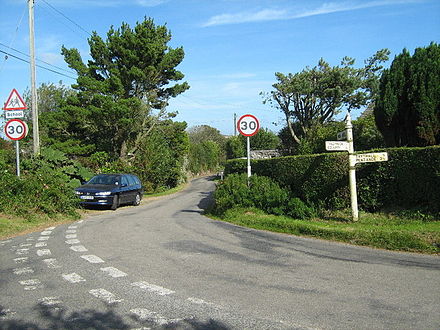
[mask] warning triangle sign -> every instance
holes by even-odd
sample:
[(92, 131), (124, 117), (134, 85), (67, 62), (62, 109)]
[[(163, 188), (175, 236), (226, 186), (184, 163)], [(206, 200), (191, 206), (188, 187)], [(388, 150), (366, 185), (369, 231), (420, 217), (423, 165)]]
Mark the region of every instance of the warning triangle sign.
[(3, 108), (3, 110), (23, 110), (27, 109), (27, 107), (21, 96), (19, 94), (16, 89), (13, 89), (10, 94)]

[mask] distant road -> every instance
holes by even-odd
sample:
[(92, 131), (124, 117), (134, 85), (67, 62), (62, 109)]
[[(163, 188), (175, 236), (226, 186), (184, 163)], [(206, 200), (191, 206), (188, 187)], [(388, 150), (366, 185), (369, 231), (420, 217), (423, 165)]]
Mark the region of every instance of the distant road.
[(69, 225), (62, 225), (0, 242), (0, 329), (85, 329), (159, 329), (163, 328), (186, 329), (440, 329), (440, 257), (391, 252), (259, 231), (212, 220), (202, 215), (202, 209), (210, 203), (215, 184), (207, 178), (195, 180), (182, 192), (134, 207), (122, 207), (116, 211), (106, 211)]

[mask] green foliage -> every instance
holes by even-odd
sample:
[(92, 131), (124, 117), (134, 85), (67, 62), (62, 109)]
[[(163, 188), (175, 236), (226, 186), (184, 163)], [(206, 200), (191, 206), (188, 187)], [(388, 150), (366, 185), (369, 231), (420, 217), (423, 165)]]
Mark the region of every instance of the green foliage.
[[(390, 161), (377, 163), (367, 163), (357, 165), (357, 181), (359, 205), (362, 210), (374, 211), (386, 208), (401, 208), (406, 209), (415, 208), (433, 213), (440, 212), (440, 147), (430, 147), (426, 148), (403, 148), (387, 149)], [(343, 153), (285, 157), (252, 161), (252, 170), (255, 174), (269, 177), (278, 182), (280, 186), (289, 188), (294, 196), (321, 209), (342, 209), (350, 206), (350, 198), (348, 184), (348, 155)], [(231, 160), (226, 163), (225, 174), (246, 173), (246, 160)]]
[(20, 178), (13, 174), (8, 166), (0, 162), (0, 171), (2, 174), (0, 177), (0, 213), (15, 215), (27, 218), (31, 221), (36, 214), (45, 214), (49, 216), (55, 216), (59, 214), (76, 215), (77, 199), (72, 188), (79, 185), (81, 179), (87, 179), (92, 175), (78, 163), (68, 160), (63, 153), (56, 150), (48, 149), (42, 149), (40, 157), (29, 159), (24, 159), (21, 163), (23, 170)]
[(236, 137), (231, 137), (227, 140), (226, 145), (226, 155), (227, 159), (232, 159), (244, 157), (246, 156), (246, 148), (243, 144), (239, 136), (234, 136)]
[(412, 57), (406, 49), (393, 60), (390, 68), (384, 71), (380, 81), (380, 91), (374, 111), (377, 125), (384, 137), (387, 146), (424, 146), (440, 144), (440, 45), (432, 43), (428, 47), (416, 49)]
[(365, 62), (365, 68), (354, 68), (354, 59), (346, 57), (341, 61), (341, 65), (332, 67), (321, 58), (318, 65), (312, 68), (308, 67), (299, 73), (285, 75), (281, 73), (275, 73), (277, 81), (273, 86), (274, 90), (267, 94), (264, 102), (283, 112), (286, 119), (286, 125), (294, 141), (299, 144), (301, 139), (307, 136), (310, 129), (317, 125), (321, 125), (329, 121), (344, 108), (351, 109), (356, 109), (366, 105), (372, 100), (377, 89), (378, 75), (382, 68), (379, 64), (388, 59), (389, 50), (383, 49)]
[(267, 177), (254, 175), (248, 179), (246, 174), (231, 174), (219, 185), (215, 193), (215, 208), (214, 212), (218, 214), (223, 215), (230, 209), (239, 207), (256, 208), (269, 214), (282, 215), (284, 214), (303, 219), (311, 217), (315, 215), (313, 208), (309, 207), (298, 198), (290, 199), (290, 193), (285, 189), (281, 188), (279, 184)]

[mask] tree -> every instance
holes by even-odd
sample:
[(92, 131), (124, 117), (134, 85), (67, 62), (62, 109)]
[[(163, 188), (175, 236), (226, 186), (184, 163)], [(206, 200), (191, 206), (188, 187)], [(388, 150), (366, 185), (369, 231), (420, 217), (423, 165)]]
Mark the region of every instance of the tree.
[(89, 40), (91, 59), (85, 65), (77, 49), (62, 48), (62, 53), (69, 66), (77, 72), (77, 83), (72, 86), (79, 93), (68, 98), (64, 107), (58, 112), (48, 115), (52, 137), (59, 145), (74, 146), (71, 152), (86, 154), (96, 151), (104, 151), (115, 157), (126, 159), (129, 154), (135, 155), (142, 143), (160, 120), (172, 117), (175, 114), (166, 112), (169, 98), (177, 96), (189, 88), (188, 83), (172, 84), (185, 76), (175, 68), (183, 61), (184, 54), (183, 47), (173, 49), (167, 45), (171, 38), (171, 34), (165, 26), (156, 26), (152, 19), (146, 18), (132, 29), (125, 23), (118, 29), (110, 28), (105, 41), (94, 32)]
[(371, 102), (377, 90), (377, 83), (379, 74), (382, 69), (380, 63), (387, 60), (389, 52), (387, 49), (383, 49), (367, 60), (363, 68), (354, 68), (354, 59), (346, 57), (342, 60), (341, 65), (332, 67), (321, 58), (318, 65), (312, 68), (308, 67), (299, 73), (285, 75), (281, 73), (275, 73), (277, 81), (273, 86), (274, 90), (267, 94), (264, 103), (268, 103), (284, 113), (286, 124), (292, 137), (296, 144), (300, 144), (301, 139), (307, 138), (309, 132), (315, 125), (322, 125), (333, 120), (334, 116), (344, 109), (350, 110), (359, 108)]
[(222, 148), (224, 148), (226, 142), (226, 138), (221, 134), (219, 130), (213, 127), (206, 125), (198, 125), (200, 126), (195, 126), (188, 129), (188, 133), (191, 144), (196, 144), (201, 143), (205, 141), (211, 141), (215, 142)]
[(380, 81), (380, 90), (374, 110), (375, 119), (378, 127), (384, 137), (387, 146), (424, 146), (440, 144), (440, 46), (432, 42), (428, 47), (416, 49), (412, 57), (406, 49), (394, 59), (389, 69), (384, 71)]

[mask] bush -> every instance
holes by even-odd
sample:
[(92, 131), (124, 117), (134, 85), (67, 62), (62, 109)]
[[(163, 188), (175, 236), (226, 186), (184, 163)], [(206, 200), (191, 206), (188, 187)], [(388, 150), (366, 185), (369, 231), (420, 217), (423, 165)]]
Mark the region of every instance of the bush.
[(248, 179), (246, 174), (232, 174), (227, 177), (218, 187), (215, 193), (215, 212), (223, 216), (227, 210), (239, 207), (250, 208), (256, 208), (269, 214), (280, 215), (289, 215), (297, 218), (304, 219), (312, 217), (315, 213), (313, 208), (309, 207), (298, 198), (290, 199), (289, 192), (281, 187), (271, 179), (263, 176), (253, 175)]

